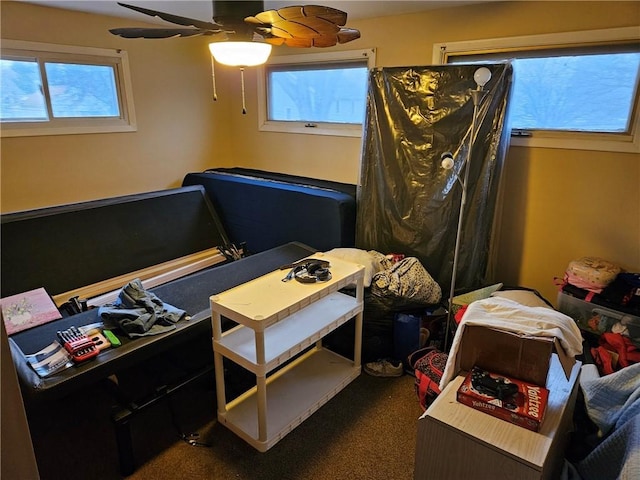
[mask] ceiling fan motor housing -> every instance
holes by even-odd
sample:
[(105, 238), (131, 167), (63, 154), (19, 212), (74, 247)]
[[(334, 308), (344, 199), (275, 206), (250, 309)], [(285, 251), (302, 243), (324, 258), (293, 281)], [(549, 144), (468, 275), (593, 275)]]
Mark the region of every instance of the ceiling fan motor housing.
[(224, 21), (227, 19), (233, 23), (258, 13), (264, 11), (264, 1), (240, 1), (218, 0), (212, 0), (213, 10), (213, 21), (222, 25), (229, 25)]

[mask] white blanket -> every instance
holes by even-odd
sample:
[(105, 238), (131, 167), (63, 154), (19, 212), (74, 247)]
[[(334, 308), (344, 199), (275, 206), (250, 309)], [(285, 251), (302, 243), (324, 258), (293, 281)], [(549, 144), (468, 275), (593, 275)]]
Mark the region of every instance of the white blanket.
[(566, 353), (571, 357), (582, 353), (582, 337), (579, 328), (571, 318), (555, 310), (544, 307), (530, 307), (506, 298), (496, 297), (491, 297), (486, 299), (475, 301), (468, 306), (454, 337), (445, 369), (440, 384), (441, 391), (458, 373), (455, 366), (460, 343), (466, 325), (480, 325), (529, 337), (554, 337), (558, 339)]

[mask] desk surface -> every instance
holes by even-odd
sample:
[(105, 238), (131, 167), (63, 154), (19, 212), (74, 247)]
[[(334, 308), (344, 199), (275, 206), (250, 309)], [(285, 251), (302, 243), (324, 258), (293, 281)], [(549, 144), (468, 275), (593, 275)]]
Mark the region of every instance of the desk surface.
[(279, 270), (270, 273), (217, 295), (211, 297), (212, 302), (220, 312), (237, 322), (242, 323), (256, 329), (263, 330), (280, 319), (288, 316), (322, 297), (356, 282), (361, 276), (356, 275), (365, 267), (357, 264), (321, 253), (317, 253), (308, 258), (329, 261), (331, 276), (328, 280), (308, 283), (301, 283), (292, 278), (286, 282), (282, 280), (292, 269)]

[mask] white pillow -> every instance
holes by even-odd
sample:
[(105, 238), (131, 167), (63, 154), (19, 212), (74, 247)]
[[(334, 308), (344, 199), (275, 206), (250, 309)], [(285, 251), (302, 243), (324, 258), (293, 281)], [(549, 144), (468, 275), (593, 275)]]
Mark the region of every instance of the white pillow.
[(491, 294), (492, 297), (499, 297), (506, 298), (529, 307), (541, 307), (552, 308), (543, 300), (533, 292), (525, 290), (507, 290), (503, 291), (497, 291)]
[(373, 255), (364, 250), (353, 248), (336, 248), (326, 252), (324, 254), (365, 266), (364, 281), (364, 287), (370, 287), (373, 275), (379, 271), (381, 267)]

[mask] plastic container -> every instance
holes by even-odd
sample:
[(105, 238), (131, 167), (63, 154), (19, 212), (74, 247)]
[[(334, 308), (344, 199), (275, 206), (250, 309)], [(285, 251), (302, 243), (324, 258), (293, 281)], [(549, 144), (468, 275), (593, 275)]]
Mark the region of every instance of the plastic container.
[(574, 319), (581, 329), (592, 333), (599, 334), (606, 332), (622, 333), (635, 341), (640, 341), (640, 317), (608, 308), (559, 292), (558, 297), (558, 310)]

